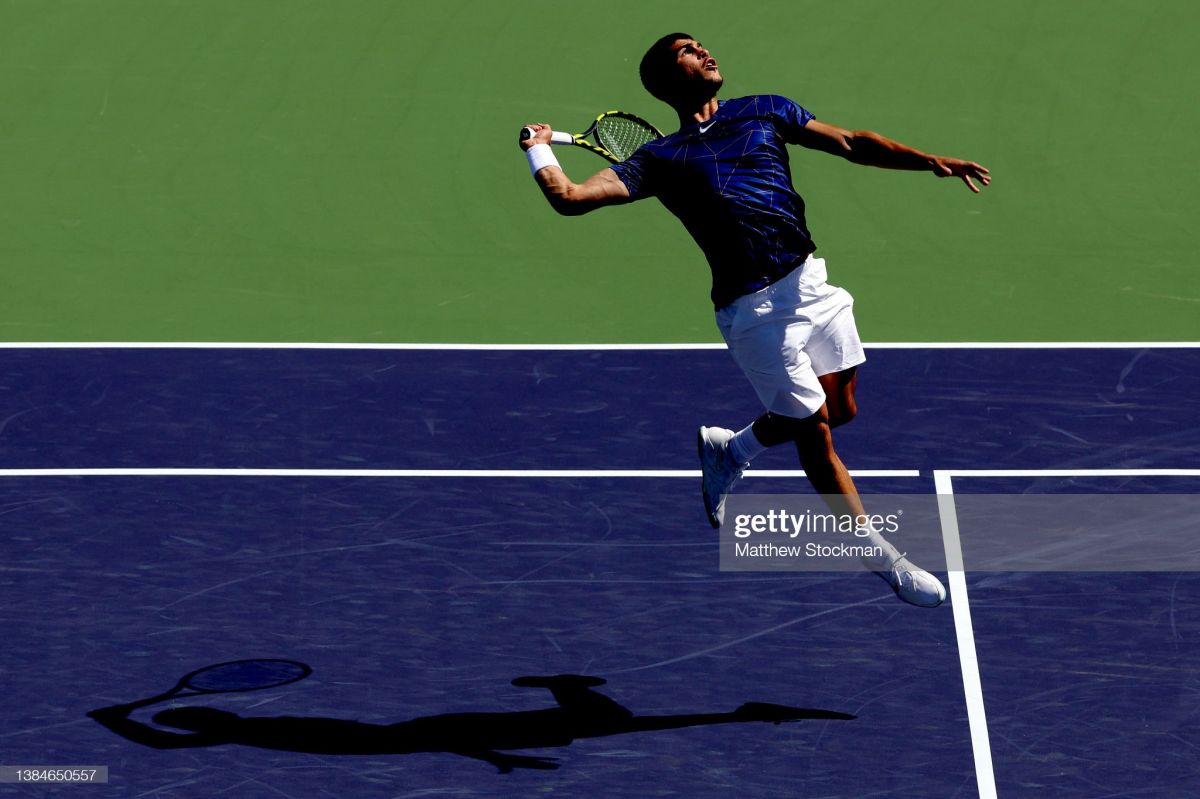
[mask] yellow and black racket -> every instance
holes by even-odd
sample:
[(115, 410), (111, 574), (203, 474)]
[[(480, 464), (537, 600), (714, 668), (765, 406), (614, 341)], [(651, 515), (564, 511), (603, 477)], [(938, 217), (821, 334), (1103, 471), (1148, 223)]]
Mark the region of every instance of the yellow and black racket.
[[(608, 111), (599, 115), (584, 133), (570, 133), (563, 131), (552, 131), (552, 144), (579, 146), (616, 163), (626, 160), (641, 146), (663, 135), (656, 127), (636, 115), (620, 111)], [(527, 127), (522, 129), (520, 138), (523, 142), (533, 136), (535, 131)], [(590, 136), (596, 140), (594, 144), (586, 139)]]

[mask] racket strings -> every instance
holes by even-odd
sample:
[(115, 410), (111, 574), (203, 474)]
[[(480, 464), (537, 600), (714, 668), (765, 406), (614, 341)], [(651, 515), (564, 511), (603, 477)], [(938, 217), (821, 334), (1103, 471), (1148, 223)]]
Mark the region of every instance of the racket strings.
[(658, 138), (658, 133), (644, 123), (635, 120), (617, 116), (605, 116), (597, 122), (595, 135), (598, 143), (620, 161), (627, 160), (641, 145)]
[(247, 691), (287, 684), (306, 677), (312, 670), (304, 664), (292, 661), (268, 659), (256, 659), (219, 664), (197, 671), (186, 679), (187, 688), (208, 693)]

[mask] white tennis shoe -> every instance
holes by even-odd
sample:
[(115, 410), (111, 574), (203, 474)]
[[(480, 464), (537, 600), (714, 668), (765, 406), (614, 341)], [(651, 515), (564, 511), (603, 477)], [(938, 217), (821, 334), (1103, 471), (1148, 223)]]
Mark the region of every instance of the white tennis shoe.
[(702, 494), (707, 515), (712, 527), (719, 528), (724, 518), (725, 496), (731, 491), (734, 484), (740, 479), (747, 464), (737, 464), (729, 450), (729, 441), (735, 435), (733, 431), (722, 428), (701, 426), (698, 435), (698, 452), (702, 474)]
[(896, 593), (901, 599), (911, 604), (922, 607), (936, 607), (945, 601), (947, 594), (946, 590), (938, 578), (915, 565), (903, 556), (893, 562), (889, 570), (876, 572), (889, 582)]

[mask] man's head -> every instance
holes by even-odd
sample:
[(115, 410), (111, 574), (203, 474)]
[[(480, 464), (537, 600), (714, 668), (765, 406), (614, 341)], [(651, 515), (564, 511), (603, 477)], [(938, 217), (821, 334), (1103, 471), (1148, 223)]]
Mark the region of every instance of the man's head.
[(714, 97), (724, 81), (714, 60), (706, 49), (689, 34), (679, 32), (666, 35), (655, 42), (641, 59), (640, 74), (643, 85), (651, 95), (673, 106), (702, 102)]

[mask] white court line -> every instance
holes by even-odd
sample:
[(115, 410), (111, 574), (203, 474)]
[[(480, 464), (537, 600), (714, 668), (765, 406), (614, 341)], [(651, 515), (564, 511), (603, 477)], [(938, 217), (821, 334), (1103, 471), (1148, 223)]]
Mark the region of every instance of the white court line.
[(949, 477), (994, 477), (998, 478), (1013, 477), (1105, 477), (1146, 476), (1200, 476), (1200, 469), (1192, 468), (1133, 468), (1129, 469), (1043, 469), (1039, 470), (1015, 469), (976, 470), (966, 469), (935, 470), (934, 475), (943, 474)]
[[(118, 467), (114, 468), (62, 468), (0, 469), (0, 477), (286, 477), (401, 478), (700, 478), (701, 470), (610, 470), (530, 469), (526, 470), (444, 469), (333, 469), (223, 468), (166, 468)], [(920, 470), (851, 470), (852, 477), (871, 478), (914, 478), (920, 476)], [(744, 476), (771, 478), (804, 477), (804, 472), (797, 470), (747, 470)]]
[(526, 344), (450, 343), (294, 342), (8, 342), (0, 342), (0, 349), (249, 349), (276, 350), (417, 350), (524, 351), (596, 351), (619, 350), (714, 350), (727, 349), (724, 343), (669, 343), (661, 344), (641, 343), (621, 344), (599, 343), (548, 343)]
[(882, 342), (863, 344), (869, 349), (1051, 349), (1127, 349), (1166, 348), (1181, 349), (1200, 348), (1200, 342), (903, 342), (889, 343)]
[[(727, 345), (717, 342), (681, 343), (579, 343), (495, 344), (473, 343), (263, 342), (0, 342), (0, 349), (251, 349), (274, 350), (460, 350), (483, 351), (623, 351), (724, 350)], [(868, 349), (1134, 349), (1185, 349), (1200, 348), (1200, 342), (876, 342), (863, 345)]]
[(934, 476), (947, 563), (953, 614), (977, 779), (977, 786), (980, 799), (996, 799), (997, 793), (978, 660), (976, 650), (957, 518), (955, 509), (951, 474), (935, 469)]
[(969, 469), (934, 470), (933, 475), (937, 493), (959, 654), (980, 799), (996, 799), (997, 793), (978, 659), (976, 649), (952, 482), (953, 478), (1119, 477), (1166, 477), (1177, 476), (1200, 477), (1200, 468), (1136, 468), (1129, 469)]

